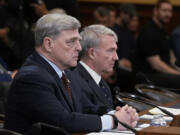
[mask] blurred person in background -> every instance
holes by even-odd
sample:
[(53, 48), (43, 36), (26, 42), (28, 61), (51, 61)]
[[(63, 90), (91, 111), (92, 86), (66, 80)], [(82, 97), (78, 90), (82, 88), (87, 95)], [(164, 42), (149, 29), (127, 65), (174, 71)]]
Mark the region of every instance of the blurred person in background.
[(109, 16), (109, 12), (107, 8), (103, 6), (101, 6), (96, 9), (95, 10), (93, 16), (94, 14), (94, 24), (102, 24), (106, 26), (108, 26)]
[(118, 66), (125, 69), (125, 70), (132, 71), (132, 64), (130, 59), (131, 51), (133, 48), (134, 50), (135, 42), (132, 34), (128, 28), (128, 26), (132, 18), (136, 13), (136, 9), (134, 5), (130, 4), (121, 4), (118, 9), (117, 12), (116, 23), (113, 27), (112, 29), (115, 31), (118, 36), (118, 55), (119, 57)]
[(116, 68), (117, 82), (113, 85), (117, 85), (120, 86), (122, 90), (129, 91), (133, 88), (133, 83), (134, 77), (132, 61), (133, 57), (132, 58), (135, 48), (135, 40), (132, 33), (128, 27), (133, 16), (135, 16), (136, 12), (136, 8), (134, 5), (130, 4), (122, 3), (117, 10), (116, 15), (116, 22), (112, 28), (112, 30), (114, 30), (118, 37), (118, 44), (117, 42), (118, 48), (117, 52), (119, 59), (115, 68)]
[(116, 8), (110, 5), (108, 6), (106, 6), (107, 11), (108, 9), (109, 14), (108, 19), (108, 23), (107, 27), (108, 27), (112, 28), (114, 26), (116, 18)]
[(174, 67), (176, 59), (173, 53), (172, 48), (171, 36), (165, 30), (165, 25), (167, 25), (170, 23), (173, 13), (173, 7), (169, 0), (158, 0), (154, 7), (152, 19), (146, 24), (140, 32), (137, 44), (137, 55), (136, 64), (137, 71), (140, 71), (146, 74), (146, 75), (154, 84), (162, 87), (175, 88), (179, 89), (180, 87), (180, 70)]
[(180, 61), (180, 26), (179, 26), (173, 31), (172, 35), (173, 45), (173, 49), (175, 56), (176, 56), (178, 61)]
[(26, 22), (19, 13), (20, 13), (20, 8), (14, 9), (15, 7), (12, 6), (11, 0), (7, 0), (9, 1), (4, 1), (2, 6), (1, 4), (0, 8), (1, 12), (0, 13), (0, 17), (2, 18), (0, 24), (0, 55), (2, 58), (7, 64), (10, 70), (14, 70), (19, 68), (25, 59), (30, 53), (33, 48), (34, 42), (33, 37), (33, 33), (29, 31), (28, 27), (26, 24)]
[(134, 15), (130, 20), (128, 25), (128, 29), (132, 32), (133, 35), (135, 40), (137, 40), (138, 36), (139, 28), (139, 17), (137, 13), (135, 14)]

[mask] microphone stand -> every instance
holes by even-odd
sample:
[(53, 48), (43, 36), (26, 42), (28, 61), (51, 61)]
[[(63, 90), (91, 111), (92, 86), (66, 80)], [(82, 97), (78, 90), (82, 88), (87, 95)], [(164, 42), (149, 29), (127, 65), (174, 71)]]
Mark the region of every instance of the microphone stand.
[(116, 94), (122, 97), (128, 98), (135, 101), (149, 105), (157, 108), (166, 114), (174, 118), (176, 116), (174, 114), (164, 109), (153, 103), (150, 103), (144, 100), (136, 99), (130, 96), (126, 95), (122, 95), (119, 91), (120, 91), (119, 87), (114, 87), (117, 88), (113, 90), (116, 91)]
[(176, 116), (174, 114), (156, 105), (155, 104), (144, 101), (137, 99), (133, 98), (133, 97), (121, 95), (119, 92), (119, 95), (124, 97), (127, 98), (131, 99), (135, 101), (149, 105), (157, 108), (163, 112), (164, 113), (174, 118)]

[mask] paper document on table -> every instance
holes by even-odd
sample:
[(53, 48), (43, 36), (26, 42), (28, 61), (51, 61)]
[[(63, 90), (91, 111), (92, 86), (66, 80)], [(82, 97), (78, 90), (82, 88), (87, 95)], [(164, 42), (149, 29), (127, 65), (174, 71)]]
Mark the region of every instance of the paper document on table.
[(90, 133), (86, 135), (135, 135), (135, 134), (131, 132), (132, 133), (124, 132), (99, 132), (95, 133)]
[[(180, 109), (172, 108), (164, 107), (158, 106), (174, 114), (175, 115), (176, 115), (180, 114)], [(152, 114), (162, 114), (166, 115), (164, 113), (157, 108), (154, 108), (148, 111)]]
[[(114, 130), (109, 130), (105, 132), (95, 132), (87, 134), (88, 135), (135, 135), (133, 132), (128, 130), (124, 131), (120, 131), (116, 129), (112, 129)], [(149, 126), (151, 125), (147, 124), (142, 124), (137, 126), (139, 127), (134, 129), (139, 130), (140, 130)]]
[[(145, 114), (141, 116), (140, 115), (140, 119), (145, 120), (152, 120), (154, 118), (153, 115)], [(172, 121), (173, 118), (169, 116), (163, 116), (163, 118), (167, 121)]]

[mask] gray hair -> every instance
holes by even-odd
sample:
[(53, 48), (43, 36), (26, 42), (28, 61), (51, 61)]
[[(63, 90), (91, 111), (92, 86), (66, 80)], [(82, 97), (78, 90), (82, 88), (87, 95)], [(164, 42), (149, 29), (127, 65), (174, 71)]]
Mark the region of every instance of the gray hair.
[(82, 49), (81, 53), (80, 54), (81, 58), (82, 57), (86, 55), (89, 48), (94, 48), (98, 46), (99, 45), (100, 37), (104, 36), (102, 35), (107, 35), (111, 36), (115, 39), (116, 43), (118, 40), (117, 36), (114, 31), (113, 31), (107, 27), (103, 25), (91, 25), (85, 28), (84, 29), (80, 34), (82, 38), (80, 42)]
[(38, 20), (35, 29), (35, 41), (36, 47), (38, 47), (42, 45), (44, 37), (49, 37), (53, 39), (55, 39), (62, 31), (66, 30), (70, 30), (79, 29), (81, 25), (79, 21), (75, 18), (71, 16), (62, 14), (48, 14), (46, 15), (45, 15)]
[(56, 13), (59, 14), (67, 14), (65, 10), (61, 8), (54, 8), (48, 11), (50, 12), (47, 13), (52, 14)]

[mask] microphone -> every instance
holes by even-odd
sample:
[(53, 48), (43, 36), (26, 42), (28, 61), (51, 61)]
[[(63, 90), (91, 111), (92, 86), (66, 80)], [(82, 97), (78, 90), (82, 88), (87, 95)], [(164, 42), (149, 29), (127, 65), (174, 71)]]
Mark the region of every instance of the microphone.
[(107, 114), (105, 115), (109, 115), (113, 117), (114, 121), (118, 122), (120, 124), (126, 128), (130, 130), (136, 134), (137, 132), (138, 131), (134, 128), (123, 122), (119, 121), (115, 115), (113, 114)]
[[(164, 109), (153, 103), (148, 102), (144, 100), (137, 99), (133, 97), (126, 95), (126, 96), (121, 94), (120, 92), (117, 94), (123, 97), (131, 99), (135, 101), (149, 105), (157, 108), (163, 112), (164, 113), (174, 118), (176, 116), (174, 114)], [(120, 91), (119, 87), (115, 87), (114, 90), (117, 91), (119, 90)]]

